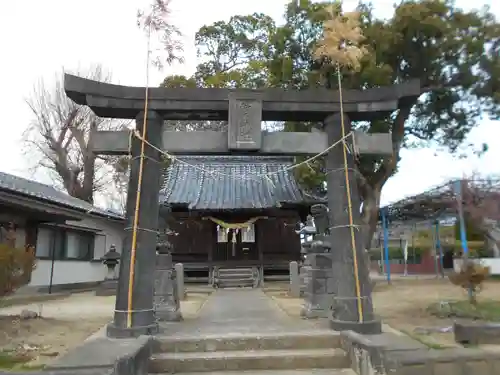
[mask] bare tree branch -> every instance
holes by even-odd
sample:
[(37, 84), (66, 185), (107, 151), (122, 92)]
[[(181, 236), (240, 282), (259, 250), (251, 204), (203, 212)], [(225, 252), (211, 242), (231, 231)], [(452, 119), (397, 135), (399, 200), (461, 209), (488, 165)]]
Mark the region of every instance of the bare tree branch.
[(500, 179), (491, 176), (486, 178), (476, 176), (472, 176), (461, 181), (461, 195), (464, 214), (467, 220), (474, 228), (477, 232), (482, 234), (489, 245), (490, 249), (494, 256), (500, 256)]
[[(91, 152), (90, 141), (97, 130), (115, 130), (123, 129), (128, 124), (116, 120), (99, 118), (87, 107), (77, 105), (68, 97), (64, 91), (62, 75), (58, 75), (54, 87), (47, 87), (43, 81), (34, 86), (32, 93), (26, 102), (32, 113), (33, 119), (23, 135), (24, 148), (34, 162), (33, 168), (42, 168), (50, 173), (70, 195), (92, 203), (94, 198), (94, 192), (101, 192), (114, 181), (114, 176), (117, 172), (107, 158), (99, 158)], [(99, 65), (90, 69), (86, 77), (94, 80), (109, 82), (110, 78)]]
[(169, 65), (176, 61), (182, 63), (185, 59), (180, 55), (183, 51), (183, 46), (180, 38), (182, 35), (180, 31), (170, 20), (171, 12), (171, 0), (152, 0), (147, 10), (138, 10), (137, 15), (137, 25), (150, 37), (156, 37), (156, 41), (159, 45), (159, 49), (152, 46), (148, 53), (152, 53), (152, 51), (163, 51), (160, 53), (152, 55), (151, 63), (159, 69), (163, 69), (165, 63)]

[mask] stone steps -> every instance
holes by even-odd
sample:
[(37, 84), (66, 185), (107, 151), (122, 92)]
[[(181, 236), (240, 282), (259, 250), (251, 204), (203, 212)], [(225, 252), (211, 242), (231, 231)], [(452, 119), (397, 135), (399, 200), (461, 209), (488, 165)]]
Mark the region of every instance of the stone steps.
[(235, 269), (227, 268), (222, 268), (218, 270), (218, 286), (221, 288), (254, 287), (254, 277), (252, 268), (233, 268)]
[(226, 280), (231, 280), (248, 279), (252, 279), (253, 277), (253, 273), (243, 273), (239, 272), (241, 273), (232, 273), (220, 275), (220, 278), (222, 278)]
[[(241, 373), (268, 375), (336, 374), (351, 374), (339, 371), (349, 367), (349, 359), (344, 350), (340, 349), (340, 336), (337, 332), (313, 330), (309, 331), (291, 333), (220, 335), (197, 337), (157, 337), (149, 369), (149, 373), (208, 373), (224, 375), (231, 375), (231, 371)], [(323, 368), (326, 372), (316, 372)], [(302, 372), (294, 372), (302, 369)]]
[(233, 351), (205, 352), (177, 353), (168, 353), (154, 354), (150, 360), (149, 373), (163, 373), (167, 371), (171, 373), (220, 371), (261, 370), (289, 370), (319, 368), (324, 369), (332, 369), (345, 368), (349, 366), (349, 360), (345, 352), (341, 349), (286, 350)]
[(252, 268), (219, 268), (218, 272), (219, 272), (220, 275), (225, 275), (223, 276), (238, 274), (252, 274)]
[[(301, 370), (266, 370), (234, 371), (227, 371), (205, 372), (204, 375), (357, 375), (352, 369), (303, 369)], [(199, 375), (199, 372), (192, 372), (190, 373), (183, 373), (183, 375)]]
[(275, 334), (246, 335), (206, 336), (202, 338), (198, 337), (168, 338), (158, 338), (155, 349), (155, 353), (212, 352), (216, 351), (271, 350), (315, 349), (340, 348), (340, 336), (337, 332), (331, 331), (308, 331), (304, 332)]
[(240, 279), (238, 280), (220, 280), (219, 283), (219, 287), (222, 288), (245, 288), (243, 287), (249, 288), (253, 287), (254, 283), (253, 279)]

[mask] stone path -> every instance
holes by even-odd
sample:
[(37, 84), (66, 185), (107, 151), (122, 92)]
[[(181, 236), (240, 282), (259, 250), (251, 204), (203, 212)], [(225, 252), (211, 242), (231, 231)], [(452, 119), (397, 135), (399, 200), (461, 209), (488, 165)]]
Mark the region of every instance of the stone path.
[(162, 325), (167, 335), (185, 336), (208, 335), (235, 335), (263, 333), (297, 332), (321, 328), (321, 322), (308, 321), (290, 317), (270, 298), (260, 289), (219, 289), (210, 296), (201, 309), (197, 318), (183, 323), (166, 323)]

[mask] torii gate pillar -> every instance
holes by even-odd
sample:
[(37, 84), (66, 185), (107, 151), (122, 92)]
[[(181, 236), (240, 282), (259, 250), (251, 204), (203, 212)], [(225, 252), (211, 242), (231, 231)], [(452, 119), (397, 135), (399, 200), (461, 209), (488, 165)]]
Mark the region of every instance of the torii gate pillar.
[[(109, 337), (122, 338), (153, 334), (158, 332), (158, 325), (156, 321), (153, 302), (154, 298), (154, 273), (156, 266), (156, 252), (159, 211), (159, 200), (160, 180), (162, 173), (161, 157), (160, 152), (151, 147), (145, 146), (142, 173), (142, 185), (139, 190), (139, 174), (140, 166), (141, 142), (137, 137), (132, 137), (131, 150), (130, 171), (126, 209), (126, 219), (118, 285), (117, 289), (114, 318), (113, 322), (107, 326), (107, 333)], [(161, 134), (163, 125), (163, 117), (153, 111), (149, 111), (146, 116), (147, 125), (146, 138), (154, 146), (160, 147)], [(138, 198), (140, 207), (137, 218), (136, 245), (134, 250), (132, 246), (136, 204)], [(136, 129), (142, 134), (144, 122), (144, 112), (140, 112), (136, 118)], [(132, 251), (136, 253), (132, 258)]]
[[(353, 153), (352, 136), (346, 139), (347, 148), (347, 166), (344, 163), (344, 151), (342, 146), (332, 148), (326, 158), (327, 188), (330, 228), (330, 242), (332, 246), (331, 252), (327, 255), (331, 256), (332, 268), (331, 276), (333, 280), (334, 290), (334, 297), (330, 319), (330, 328), (340, 331), (351, 330), (359, 333), (372, 334), (381, 333), (381, 322), (374, 317), (371, 293), (372, 285), (366, 260), (361, 228), (360, 206), (361, 202), (357, 187), (356, 177), (354, 172), (356, 167)], [(333, 143), (342, 138), (340, 113), (326, 117), (324, 123), (329, 142)], [(351, 123), (349, 117), (345, 113), (344, 120), (346, 134), (351, 131)], [(348, 188), (350, 192), (352, 223), (350, 222), (347, 192)], [(345, 175), (345, 167), (347, 167), (349, 185), (347, 186)]]

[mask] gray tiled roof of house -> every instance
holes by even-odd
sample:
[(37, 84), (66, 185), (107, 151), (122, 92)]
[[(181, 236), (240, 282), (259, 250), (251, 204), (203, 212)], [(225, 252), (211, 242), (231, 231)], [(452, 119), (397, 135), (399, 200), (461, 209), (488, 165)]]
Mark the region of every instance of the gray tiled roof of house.
[[(302, 191), (293, 175), (293, 171), (285, 171), (285, 167), (291, 166), (294, 159), (287, 157), (251, 156), (185, 156), (173, 162), (171, 166), (164, 173), (160, 197), (160, 203), (165, 204), (187, 204), (189, 209), (206, 210), (243, 209), (279, 207), (280, 202), (304, 202), (304, 196)], [(267, 173), (268, 177), (262, 177)]]
[(24, 195), (34, 199), (62, 206), (79, 211), (83, 211), (92, 214), (117, 219), (121, 219), (124, 217), (116, 213), (95, 207), (87, 202), (73, 197), (54, 188), (54, 187), (37, 182), (2, 172), (0, 172), (0, 191), (7, 191), (12, 193)]

